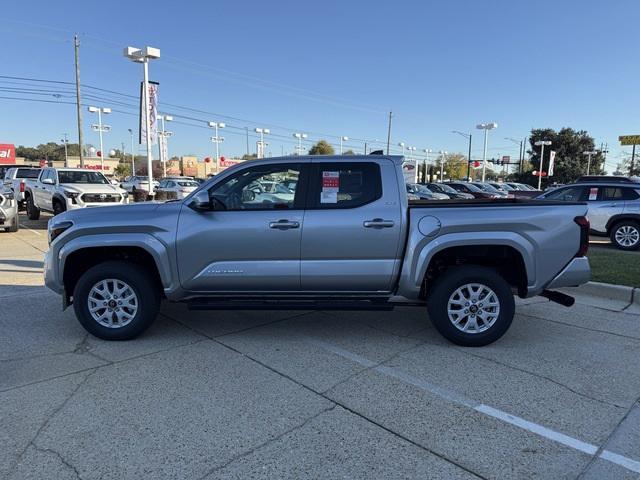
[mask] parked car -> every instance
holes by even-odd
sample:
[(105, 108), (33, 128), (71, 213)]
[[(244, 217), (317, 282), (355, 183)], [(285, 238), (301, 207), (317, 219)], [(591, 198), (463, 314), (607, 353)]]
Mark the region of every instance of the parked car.
[(533, 198), (541, 194), (543, 192), (527, 184), (517, 183), (513, 182), (509, 182), (506, 184), (510, 186), (514, 189), (512, 192), (514, 198)]
[(200, 184), (193, 179), (186, 177), (173, 177), (171, 178), (163, 179), (159, 184), (155, 191), (158, 192), (162, 191), (171, 192), (175, 192), (178, 196), (175, 198), (181, 199), (185, 197), (196, 189)]
[(12, 191), (14, 195), (14, 197), (18, 204), (18, 208), (22, 208), (24, 204), (25, 183), (26, 179), (34, 179), (38, 177), (41, 169), (33, 167), (12, 167), (5, 172), (4, 179), (4, 185)]
[(586, 202), (588, 206), (588, 217), (591, 223), (591, 232), (596, 235), (609, 236), (613, 244), (618, 248), (624, 250), (637, 250), (640, 246), (640, 182), (626, 181), (611, 181), (604, 178), (600, 180), (591, 180), (561, 187), (543, 193), (535, 198), (544, 200), (572, 202)]
[(418, 184), (406, 184), (407, 193), (415, 195), (418, 199), (423, 200), (437, 200), (448, 199), (449, 197), (441, 194), (435, 193), (423, 186)]
[(17, 232), (19, 229), (18, 204), (17, 200), (15, 198), (13, 191), (6, 187), (0, 184), (0, 228), (2, 228), (8, 232)]
[(444, 183), (428, 183), (424, 186), (437, 193), (442, 193), (447, 195), (451, 199), (471, 199), (475, 198), (472, 194), (458, 191), (448, 185)]
[(451, 197), (445, 193), (439, 192), (433, 188), (431, 188), (427, 185), (424, 185), (420, 183), (415, 183), (411, 185), (419, 192), (431, 194), (434, 200), (449, 200)]
[(475, 186), (485, 192), (495, 195), (495, 198), (504, 198), (508, 197), (508, 193), (506, 191), (497, 189), (488, 182), (470, 182)]
[[(150, 192), (149, 185), (148, 176), (131, 176), (126, 178), (120, 185), (120, 187), (129, 193), (133, 193), (138, 190)], [(153, 192), (159, 184), (159, 182), (153, 179)]]
[[(469, 346), (487, 345), (505, 334), (514, 316), (514, 292), (521, 297), (540, 295), (569, 306), (574, 299), (553, 289), (579, 285), (589, 280), (587, 206), (559, 202), (552, 207), (546, 202), (505, 200), (453, 205), (448, 202), (421, 202), (411, 206), (406, 199), (401, 156), (301, 156), (258, 160), (231, 167), (181, 201), (130, 205), (126, 208), (86, 209), (67, 212), (48, 222), (50, 245), (44, 261), (45, 284), (63, 297), (63, 306), (73, 305), (78, 320), (90, 333), (106, 340), (132, 339), (148, 328), (156, 317), (161, 299), (184, 302), (192, 309), (267, 308), (298, 309), (390, 309), (397, 305), (425, 306), (436, 329), (453, 343)], [(297, 183), (292, 200), (275, 203), (254, 203), (244, 195), (253, 185), (274, 176), (306, 179)]]
[(48, 167), (42, 169), (37, 179), (26, 179), (24, 195), (29, 219), (38, 220), (41, 211), (46, 211), (57, 215), (69, 210), (128, 203), (128, 193), (117, 186), (112, 185), (102, 173), (94, 170), (67, 168), (56, 168)]
[(480, 199), (494, 199), (499, 197), (492, 193), (485, 192), (473, 184), (468, 182), (457, 181), (452, 181), (445, 184), (459, 192), (466, 193), (471, 195), (475, 198)]

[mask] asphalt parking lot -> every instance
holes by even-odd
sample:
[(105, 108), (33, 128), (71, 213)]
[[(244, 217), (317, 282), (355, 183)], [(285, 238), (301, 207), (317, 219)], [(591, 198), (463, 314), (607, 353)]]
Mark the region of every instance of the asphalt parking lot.
[(569, 310), (540, 298), (519, 302), (513, 327), (500, 341), (480, 349), (466, 349), (446, 343), (431, 326), (423, 308), (399, 308), (392, 312), (192, 312), (177, 304), (164, 304), (158, 322), (137, 341), (107, 343), (87, 335), (75, 319), (72, 309), (62, 312), (60, 298), (43, 287), (41, 274), (47, 216), (37, 222), (21, 221), (23, 228), (16, 234), (0, 233), (0, 443), (0, 477), (73, 479), (178, 478), (357, 478), (640, 479), (640, 315), (623, 312), (626, 305), (611, 300), (601, 308), (581, 302)]

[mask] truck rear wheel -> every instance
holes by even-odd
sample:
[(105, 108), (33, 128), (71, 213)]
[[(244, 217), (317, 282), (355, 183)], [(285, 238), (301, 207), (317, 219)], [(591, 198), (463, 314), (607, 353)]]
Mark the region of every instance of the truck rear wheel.
[(106, 340), (126, 340), (135, 338), (147, 329), (154, 321), (160, 305), (160, 293), (155, 282), (149, 281), (148, 277), (135, 266), (121, 261), (107, 261), (91, 268), (82, 275), (76, 284), (73, 295), (74, 310), (79, 321), (88, 332), (99, 338)]
[(34, 205), (33, 196), (29, 196), (26, 201), (27, 207), (27, 215), (30, 220), (38, 220), (40, 216), (40, 209)]
[(480, 266), (468, 265), (452, 267), (439, 276), (429, 294), (427, 306), (430, 318), (436, 329), (446, 338), (457, 345), (475, 347), (487, 345), (501, 338), (512, 323), (515, 311), (515, 302), (510, 286), (495, 270)]

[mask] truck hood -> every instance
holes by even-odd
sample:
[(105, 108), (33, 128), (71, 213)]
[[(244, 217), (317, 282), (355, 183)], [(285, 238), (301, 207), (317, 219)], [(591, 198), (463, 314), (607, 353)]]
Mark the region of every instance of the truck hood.
[(124, 190), (115, 185), (105, 184), (59, 184), (63, 189), (71, 192), (75, 192), (80, 194), (85, 193), (93, 193), (102, 194), (100, 193), (112, 194), (117, 193), (122, 195), (124, 192)]
[(114, 223), (126, 223), (129, 219), (144, 218), (152, 218), (153, 212), (159, 208), (163, 204), (159, 202), (145, 202), (145, 203), (122, 205), (111, 206), (96, 208), (87, 208), (71, 210), (65, 212), (55, 217), (56, 224), (60, 221), (71, 220), (74, 224), (107, 222), (109, 218), (113, 219)]

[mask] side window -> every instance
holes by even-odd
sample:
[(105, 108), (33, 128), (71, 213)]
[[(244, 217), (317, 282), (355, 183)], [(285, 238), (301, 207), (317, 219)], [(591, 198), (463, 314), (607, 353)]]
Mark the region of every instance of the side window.
[(623, 193), (622, 188), (618, 187), (601, 187), (600, 190), (600, 195), (599, 200), (607, 201), (616, 200), (623, 200)]
[(623, 188), (622, 191), (622, 198), (625, 200), (636, 200), (640, 198), (640, 188), (635, 189), (631, 188)]
[(591, 200), (595, 200), (597, 193), (597, 187), (596, 190), (595, 195), (590, 194), (588, 198), (585, 194), (585, 187), (577, 187), (573, 187), (561, 188), (546, 195), (545, 199), (571, 202), (584, 201), (588, 199)]
[(333, 209), (356, 208), (372, 202), (382, 197), (382, 186), (380, 168), (377, 163), (328, 163), (316, 165), (315, 173), (311, 179), (310, 192), (312, 196), (310, 205), (320, 209)]
[(210, 197), (215, 199), (223, 204), (227, 211), (254, 210), (284, 210), (302, 208), (304, 199), (297, 187), (301, 169), (300, 164), (278, 164), (274, 165), (264, 165), (247, 168), (226, 179), (221, 183), (216, 185), (209, 190)]

